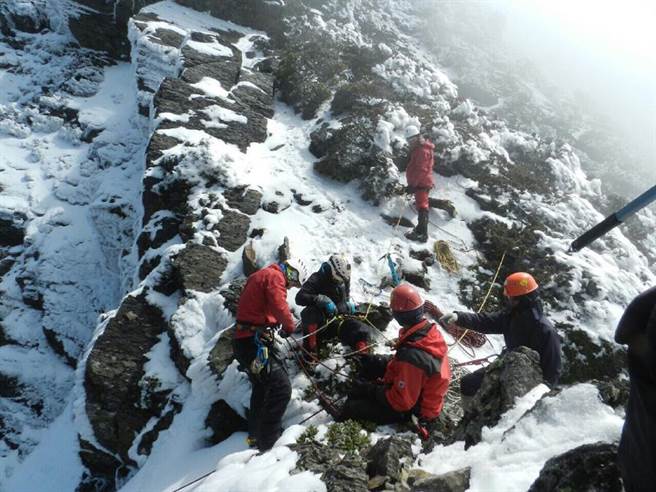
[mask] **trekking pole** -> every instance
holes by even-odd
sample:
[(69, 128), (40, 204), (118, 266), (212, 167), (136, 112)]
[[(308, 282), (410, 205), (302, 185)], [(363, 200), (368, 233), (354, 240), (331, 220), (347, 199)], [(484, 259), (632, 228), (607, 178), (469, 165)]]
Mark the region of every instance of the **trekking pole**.
[(616, 227), (633, 215), (656, 199), (656, 185), (651, 188), (630, 202), (616, 213), (612, 214), (596, 225), (584, 233), (570, 244), (569, 252), (577, 252)]

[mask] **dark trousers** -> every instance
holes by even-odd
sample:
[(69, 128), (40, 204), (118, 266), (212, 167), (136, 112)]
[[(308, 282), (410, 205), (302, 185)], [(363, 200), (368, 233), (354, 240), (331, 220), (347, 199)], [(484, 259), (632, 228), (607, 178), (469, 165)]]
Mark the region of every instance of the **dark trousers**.
[(234, 353), (242, 371), (246, 372), (252, 385), (252, 391), (248, 416), (248, 422), (249, 436), (255, 439), (259, 450), (269, 450), (282, 433), (281, 419), (291, 398), (291, 384), (286, 369), (273, 348), (269, 348), (269, 358), (268, 367), (256, 375), (251, 373), (250, 366), (257, 353), (257, 348), (253, 337), (234, 339), (233, 344)]
[[(371, 332), (371, 327), (357, 319), (351, 318), (346, 318), (342, 320), (336, 320), (318, 334), (316, 338), (316, 344), (325, 343), (326, 340), (337, 337), (342, 344), (355, 349), (357, 343), (363, 341), (368, 343), (372, 339)], [(308, 306), (302, 310), (301, 317), (304, 335), (309, 334), (309, 327), (315, 325), (317, 330), (327, 322), (327, 318), (321, 309), (315, 306)], [(307, 339), (306, 348), (312, 348), (309, 341), (311, 337)]]
[[(350, 395), (344, 405), (340, 413), (339, 421), (344, 421), (349, 419), (370, 421), (382, 425), (405, 422), (409, 420), (410, 416), (409, 412), (404, 413), (394, 410), (387, 400), (382, 391), (377, 391), (375, 395), (368, 395), (365, 397), (357, 395)], [(390, 357), (379, 355), (365, 355), (360, 357), (360, 367), (358, 371), (358, 375), (361, 379), (372, 381), (383, 377)]]
[(481, 368), (473, 372), (462, 377), (460, 381), (460, 390), (462, 395), (469, 397), (474, 396), (481, 386), (485, 372), (485, 368)]

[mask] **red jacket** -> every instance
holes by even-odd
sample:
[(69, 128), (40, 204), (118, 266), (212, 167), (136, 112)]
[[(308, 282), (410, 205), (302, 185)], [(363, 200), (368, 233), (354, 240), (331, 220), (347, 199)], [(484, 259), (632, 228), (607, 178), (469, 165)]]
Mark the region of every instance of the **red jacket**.
[(433, 152), (435, 145), (426, 139), (422, 144), (417, 145), (411, 152), (410, 159), (406, 171), (406, 177), (408, 185), (415, 188), (421, 188), (428, 189), (433, 188), (434, 184), (433, 176), (434, 154)]
[[(279, 265), (273, 264), (250, 275), (247, 280), (239, 300), (237, 311), (237, 323), (261, 327), (282, 324), (284, 330), (291, 334), (295, 328), (295, 324), (287, 303), (286, 279)], [(245, 338), (254, 335), (254, 331), (249, 329), (236, 329), (235, 338)]]
[(447, 346), (441, 334), (435, 325), (423, 319), (420, 323), (409, 328), (401, 330), (397, 352), (387, 365), (384, 377), (384, 382), (387, 386), (385, 397), (393, 409), (399, 412), (407, 412), (414, 409), (418, 410), (419, 416), (428, 419), (436, 418), (441, 412), (451, 376), (447, 353)]

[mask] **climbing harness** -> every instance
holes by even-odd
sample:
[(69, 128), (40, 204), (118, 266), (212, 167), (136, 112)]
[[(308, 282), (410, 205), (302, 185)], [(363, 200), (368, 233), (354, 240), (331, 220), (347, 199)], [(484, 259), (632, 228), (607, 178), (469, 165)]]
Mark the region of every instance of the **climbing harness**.
[(250, 372), (255, 376), (259, 376), (264, 370), (265, 374), (270, 368), (269, 361), (269, 349), (267, 345), (263, 343), (260, 336), (261, 332), (259, 331), (255, 333), (254, 338), (255, 344), (257, 348), (255, 357), (251, 363), (250, 368)]

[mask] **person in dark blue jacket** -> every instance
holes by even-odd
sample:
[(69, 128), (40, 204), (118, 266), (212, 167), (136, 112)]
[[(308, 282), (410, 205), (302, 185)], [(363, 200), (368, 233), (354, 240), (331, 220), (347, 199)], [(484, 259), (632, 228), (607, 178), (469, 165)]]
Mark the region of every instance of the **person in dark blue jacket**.
[[(507, 309), (492, 314), (482, 314), (462, 312), (447, 313), (439, 321), (448, 324), (455, 323), (464, 328), (487, 334), (503, 334), (507, 351), (523, 346), (533, 349), (540, 355), (540, 363), (545, 382), (551, 386), (557, 384), (561, 369), (561, 354), (560, 339), (551, 322), (546, 318), (538, 293), (538, 284), (530, 274), (523, 272), (510, 274), (504, 283), (504, 294), (508, 299), (509, 305)], [(481, 386), (485, 370), (483, 368), (461, 378), (461, 392), (465, 400), (475, 394)]]
[(656, 487), (656, 287), (652, 287), (635, 298), (628, 306), (620, 321), (615, 334), (615, 340), (619, 343), (628, 345), (628, 366), (630, 382), (630, 393), (618, 453), (618, 463), (626, 492), (642, 492), (653, 491)]
[(312, 354), (315, 358), (318, 351), (319, 343), (326, 339), (338, 336), (342, 344), (350, 346), (354, 350), (365, 351), (371, 338), (371, 331), (369, 326), (357, 319), (348, 317), (335, 321), (327, 326), (323, 326), (337, 315), (356, 315), (356, 306), (350, 299), (350, 281), (351, 267), (345, 256), (334, 254), (327, 261), (323, 263), (318, 271), (313, 273), (302, 286), (298, 292), (295, 299), (296, 304), (305, 307), (300, 314), (304, 336), (304, 347), (306, 354)]

